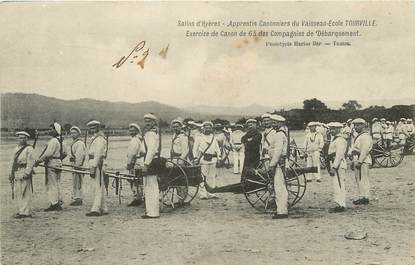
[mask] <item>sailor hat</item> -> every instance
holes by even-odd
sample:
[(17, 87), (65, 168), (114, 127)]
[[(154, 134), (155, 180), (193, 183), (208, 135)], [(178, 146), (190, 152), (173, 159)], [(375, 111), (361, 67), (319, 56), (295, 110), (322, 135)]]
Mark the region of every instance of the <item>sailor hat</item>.
[(311, 121), (313, 122), (309, 122), (307, 126), (309, 127), (313, 126), (317, 126), (320, 124), (317, 122)]
[(406, 119), (404, 118), (400, 118), (400, 121), (406, 121)]
[(156, 116), (152, 113), (148, 113), (144, 115), (144, 119), (150, 119), (156, 121), (158, 120)]
[(92, 127), (99, 126), (101, 123), (98, 121), (96, 120), (92, 120), (90, 121), (86, 124), (88, 127)]
[(391, 122), (390, 121), (386, 121), (386, 124), (391, 124)]
[(210, 121), (204, 121), (202, 124), (202, 126), (207, 126), (208, 125), (213, 126), (213, 123)]
[(254, 119), (251, 118), (247, 120), (246, 123), (246, 124), (251, 123), (257, 123), (257, 121), (258, 120)]
[(272, 114), (274, 115), (271, 115), (271, 119), (275, 121), (283, 122), (287, 120), (286, 119), (280, 115), (276, 114)]
[(76, 126), (72, 126), (70, 129), (70, 131), (75, 131), (79, 133), (80, 135), (81, 133), (81, 132), (80, 128)]
[(19, 131), (15, 133), (16, 136), (23, 135), (29, 138), (30, 138), (30, 134), (24, 131)]
[(241, 124), (235, 124), (235, 128), (240, 128), (238, 129), (243, 128), (243, 125)]
[(267, 118), (271, 118), (271, 114), (269, 113), (264, 113), (266, 114), (261, 115), (262, 120), (263, 119)]
[(349, 119), (346, 121), (347, 123), (352, 122), (352, 119)]
[(328, 127), (335, 128), (342, 128), (343, 126), (343, 124), (339, 122), (331, 122), (327, 124)]
[(352, 123), (355, 124), (364, 124), (367, 122), (363, 119), (361, 118), (357, 118), (353, 120)]
[(380, 121), (386, 121), (386, 119), (385, 118), (381, 118)]
[(136, 128), (138, 131), (141, 131), (141, 129), (139, 125), (135, 123), (130, 123), (129, 126), (130, 127)]
[(171, 121), (171, 124), (177, 123), (181, 125), (182, 126), (183, 126), (183, 122), (182, 121), (178, 119), (175, 119)]
[(377, 121), (378, 121), (378, 117), (377, 119), (376, 117), (372, 119), (372, 122)]
[(412, 119), (410, 118), (409, 118), (405, 120), (410, 121), (412, 122)]

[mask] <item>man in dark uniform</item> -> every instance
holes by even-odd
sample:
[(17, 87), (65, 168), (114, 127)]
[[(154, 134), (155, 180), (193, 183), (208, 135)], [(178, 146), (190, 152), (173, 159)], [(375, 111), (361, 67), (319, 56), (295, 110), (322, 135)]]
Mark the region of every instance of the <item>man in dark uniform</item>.
[(244, 168), (242, 172), (241, 179), (242, 180), (245, 174), (247, 168), (255, 168), (260, 160), (260, 152), (262, 137), (262, 135), (257, 128), (257, 121), (254, 119), (248, 119), (246, 122), (247, 130), (246, 134), (241, 138), (241, 141), (244, 145), (245, 149)]

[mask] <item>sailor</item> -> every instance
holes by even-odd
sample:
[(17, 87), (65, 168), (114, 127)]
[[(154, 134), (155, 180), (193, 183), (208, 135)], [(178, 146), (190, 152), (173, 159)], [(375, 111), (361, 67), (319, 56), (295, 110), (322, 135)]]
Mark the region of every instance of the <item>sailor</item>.
[(19, 144), (15, 149), (12, 157), (9, 179), (12, 184), (12, 189), (16, 185), (17, 192), (18, 208), (18, 212), (14, 217), (18, 219), (32, 217), (31, 212), (31, 201), (33, 190), (32, 179), (33, 169), (35, 161), (33, 155), (33, 147), (27, 143), (30, 136), (26, 131), (20, 131), (16, 133)]
[(401, 118), (396, 127), (397, 135), (398, 133), (400, 145), (405, 145), (408, 135), (406, 123), (406, 119), (405, 118)]
[(142, 216), (143, 219), (148, 219), (159, 218), (160, 214), (159, 203), (159, 188), (157, 175), (153, 172), (157, 168), (154, 168), (157, 163), (157, 159), (160, 159), (161, 143), (161, 137), (160, 132), (158, 126), (158, 119), (153, 113), (149, 113), (144, 115), (144, 123), (145, 127), (144, 140), (145, 152), (144, 163), (141, 170), (142, 170), (144, 183), (145, 209), (145, 215)]
[[(202, 130), (203, 134), (197, 138), (193, 148), (193, 154), (195, 158), (195, 164), (200, 164), (202, 174), (206, 181), (208, 185), (214, 188), (216, 187), (216, 163), (219, 158), (220, 161), (221, 151), (218, 142), (213, 131), (213, 124), (209, 121), (205, 121), (202, 126)], [(206, 199), (217, 198), (217, 196), (208, 192), (205, 187), (203, 182), (199, 186), (200, 195), (200, 199)]]
[[(197, 123), (192, 120), (191, 120), (187, 122), (188, 128), (188, 134), (187, 132), (188, 140), (188, 144), (189, 150), (194, 150), (193, 149), (193, 148), (195, 141), (200, 135), (201, 124)], [(188, 160), (192, 161), (194, 160), (193, 153), (190, 151), (189, 151), (188, 156)]]
[(351, 139), (352, 137), (352, 119), (348, 119), (344, 125), (344, 126), (341, 133), (345, 136), (346, 136), (347, 139)]
[(247, 132), (242, 136), (241, 141), (244, 146), (245, 155), (244, 153), (243, 170), (241, 176), (241, 183), (245, 173), (245, 168), (256, 168), (260, 159), (261, 145), (262, 135), (257, 128), (257, 119), (248, 119), (246, 122)]
[(317, 126), (316, 127), (316, 131), (322, 135), (324, 143), (325, 142), (329, 141), (328, 140), (328, 128), (326, 124), (320, 122), (316, 122)]
[(103, 169), (105, 157), (108, 149), (108, 144), (105, 138), (104, 133), (101, 128), (101, 124), (98, 120), (93, 120), (87, 123), (90, 135), (92, 135), (88, 152), (88, 165), (90, 173), (90, 177), (93, 178), (93, 204), (90, 212), (85, 215), (88, 216), (98, 216), (107, 215), (108, 211), (105, 193), (104, 174), (104, 169)]
[(283, 172), (285, 169), (287, 150), (288, 142), (287, 133), (282, 129), (286, 120), (282, 116), (275, 114), (270, 116), (274, 123), (274, 127), (276, 131), (275, 136), (269, 147), (269, 155), (270, 159), (269, 166), (270, 170), (274, 173), (274, 182), (275, 200), (277, 208), (275, 213), (272, 218), (275, 219), (281, 219), (288, 218), (288, 193)]
[(244, 134), (243, 130), (242, 132), (243, 126), (240, 124), (236, 124), (234, 129), (231, 134), (230, 138), (230, 142), (232, 147), (233, 153), (233, 165), (234, 163), (233, 172), (234, 174), (238, 174), (242, 172), (243, 168), (244, 157), (245, 155), (244, 147), (241, 140)]
[[(69, 160), (75, 170), (80, 170), (85, 160), (86, 154), (86, 147), (80, 136), (81, 136), (81, 132), (80, 128), (76, 126), (72, 126), (70, 129), (70, 135), (73, 140), (71, 145), (69, 149), (70, 149), (70, 153)], [(72, 199), (73, 201), (69, 204), (72, 206), (77, 206), (82, 205), (83, 201), (82, 186), (83, 174), (77, 173), (72, 173)]]
[(415, 133), (415, 128), (411, 118), (408, 118), (406, 121), (406, 130), (408, 134), (408, 137)]
[(383, 132), (383, 138), (385, 141), (387, 146), (389, 147), (393, 140), (394, 127), (390, 121), (386, 121), (386, 125)]
[(63, 202), (62, 200), (60, 184), (61, 174), (61, 170), (57, 169), (62, 167), (62, 160), (66, 155), (63, 149), (63, 139), (61, 133), (61, 125), (55, 122), (50, 127), (49, 133), (51, 137), (47, 145), (42, 152), (39, 158), (35, 163), (35, 167), (36, 166), (43, 162), (45, 166), (45, 182), (46, 190), (50, 204), (50, 206), (44, 210), (47, 211), (58, 211), (62, 210), (62, 206)]
[(317, 173), (309, 173), (306, 175), (307, 179), (307, 182), (311, 182), (314, 178), (317, 182), (321, 182), (320, 163), (320, 152), (324, 146), (324, 140), (322, 135), (316, 131), (316, 127), (318, 126), (318, 122), (310, 122), (308, 125), (310, 129), (310, 133), (305, 137), (304, 146), (304, 150), (306, 155), (307, 167), (317, 167), (318, 171)]
[(173, 136), (171, 144), (170, 157), (175, 160), (176, 163), (182, 164), (186, 161), (187, 161), (189, 150), (189, 144), (188, 146), (189, 140), (188, 138), (185, 134), (183, 130), (183, 122), (179, 119), (174, 119), (171, 123), (171, 128), (173, 132)]
[[(135, 123), (129, 123), (129, 133), (131, 137), (127, 150), (127, 157), (126, 168), (131, 175), (136, 175), (136, 170), (143, 164), (144, 150), (143, 143), (143, 139), (141, 135), (141, 129), (139, 125)], [(130, 187), (132, 191), (133, 195), (133, 201), (128, 204), (129, 207), (138, 206), (143, 203), (143, 187), (141, 183), (135, 182), (130, 182)]]
[(352, 157), (352, 168), (354, 171), (355, 177), (359, 192), (359, 198), (353, 201), (353, 204), (358, 205), (365, 205), (369, 204), (370, 194), (369, 172), (372, 161), (370, 153), (372, 146), (372, 138), (368, 132), (366, 122), (364, 119), (358, 118), (353, 121), (355, 129), (358, 134), (354, 140), (352, 147), (349, 151), (349, 153)]
[(381, 134), (382, 128), (381, 124), (377, 118), (373, 118), (372, 120), (372, 124), (371, 131), (373, 141), (377, 141), (381, 140)]
[(327, 125), (329, 126), (331, 135), (333, 136), (329, 146), (328, 153), (328, 157), (330, 164), (329, 172), (333, 179), (334, 202), (337, 203), (335, 207), (329, 210), (329, 212), (341, 212), (345, 211), (346, 203), (346, 190), (345, 185), (346, 177), (347, 163), (345, 157), (347, 150), (347, 146), (348, 144), (346, 138), (347, 136), (342, 133), (343, 125), (338, 122), (332, 122)]
[(266, 113), (261, 116), (262, 120), (262, 123), (265, 129), (263, 134), (262, 141), (262, 158), (266, 159), (270, 157), (269, 154), (269, 149), (271, 145), (271, 143), (274, 139), (275, 137), (276, 131), (274, 127), (274, 122), (271, 118), (271, 114), (267, 113)]

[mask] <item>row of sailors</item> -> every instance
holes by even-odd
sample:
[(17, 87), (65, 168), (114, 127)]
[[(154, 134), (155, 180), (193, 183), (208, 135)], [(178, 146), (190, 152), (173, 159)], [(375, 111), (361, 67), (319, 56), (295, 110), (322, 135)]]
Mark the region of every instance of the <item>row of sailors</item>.
[[(13, 163), (13, 168), (18, 165), (17, 170), (12, 170), (14, 179), (19, 180), (20, 194), (18, 219), (30, 216), (29, 209), (30, 193), (32, 168), (43, 161), (48, 167), (45, 173), (46, 180), (45, 184), (51, 206), (46, 211), (62, 210), (62, 202), (60, 190), (60, 171), (53, 168), (62, 166), (62, 146), (58, 138), (61, 134), (59, 124), (55, 123), (53, 126), (52, 137), (39, 159), (33, 162), (33, 148), (27, 145), (28, 134), (24, 132), (17, 133), (20, 142), (16, 150)], [(277, 211), (274, 218), (286, 218), (288, 214), (288, 196), (282, 172), (285, 161), (288, 143), (287, 135), (288, 131), (283, 117), (278, 115), (264, 114), (261, 119), (265, 128), (264, 134), (260, 135), (256, 129), (257, 121), (253, 119), (247, 120), (247, 126), (257, 133), (248, 131), (244, 140), (244, 136), (241, 132), (241, 141), (246, 147), (258, 134), (261, 141), (261, 148), (255, 148), (256, 151), (262, 149), (262, 157), (270, 159), (269, 166), (275, 171), (274, 180), (276, 194)], [(78, 127), (71, 127), (71, 133), (73, 140), (70, 151), (70, 160), (76, 168), (81, 168), (87, 152), (90, 175), (95, 179), (93, 206), (87, 216), (100, 216), (108, 213), (104, 194), (103, 175), (103, 166), (108, 148), (99, 121), (92, 121), (87, 124), (93, 136), (88, 150), (80, 138), (81, 132)], [(216, 184), (216, 163), (222, 154), (217, 140), (213, 132), (213, 124), (205, 121), (202, 126), (202, 133), (194, 138), (193, 144), (189, 145), (189, 140), (183, 133), (183, 123), (179, 120), (174, 120), (171, 125), (175, 133), (172, 140), (171, 157), (185, 160), (189, 160), (189, 153), (192, 153), (194, 162), (201, 164), (202, 173), (214, 188)], [(127, 163), (126, 167), (132, 174), (138, 166), (145, 174), (154, 158), (160, 155), (160, 137), (157, 125), (157, 118), (152, 114), (146, 114), (144, 118), (145, 126), (145, 134), (141, 137), (140, 128), (137, 124), (130, 124), (129, 128), (132, 138), (127, 151)], [(159, 193), (157, 175), (145, 175), (144, 180), (144, 192), (133, 186), (134, 200), (131, 206), (140, 204), (144, 195), (146, 212), (143, 218), (159, 218)], [(367, 163), (368, 150), (361, 143), (367, 142), (366, 136), (356, 137), (352, 150), (358, 151), (354, 167), (360, 171), (358, 184), (361, 189), (361, 197), (355, 204), (368, 203), (368, 167), (362, 167), (362, 163)], [(82, 204), (81, 188), (82, 184), (82, 176), (77, 173), (73, 173), (74, 201), (70, 204), (75, 205)], [(202, 198), (210, 198), (216, 196), (207, 192), (202, 183), (200, 189)], [(360, 132), (357, 127), (361, 124), (357, 118), (353, 123), (356, 127), (356, 132)], [(26, 150), (25, 155), (21, 154), (21, 149)], [(310, 152), (314, 152), (310, 146)], [(340, 169), (336, 165), (336, 170)], [(339, 186), (344, 186), (339, 182)]]
[(383, 139), (384, 140), (393, 140), (394, 137), (399, 138), (400, 144), (405, 144), (406, 139), (415, 133), (415, 128), (412, 119), (408, 118), (409, 119), (401, 118), (396, 127), (390, 121), (386, 121), (386, 119), (382, 117), (379, 121), (377, 118), (373, 118), (372, 121), (371, 132), (372, 136), (375, 141)]

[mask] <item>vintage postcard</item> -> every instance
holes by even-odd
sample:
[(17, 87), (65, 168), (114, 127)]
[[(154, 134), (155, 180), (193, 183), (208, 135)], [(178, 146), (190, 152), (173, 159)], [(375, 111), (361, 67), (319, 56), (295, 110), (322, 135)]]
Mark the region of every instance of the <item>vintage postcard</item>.
[(276, 264), (415, 265), (414, 201), (415, 85), (415, 6), (413, 1), (337, 1), (227, 2), (113, 1), (93, 2), (40, 1), (24, 2), (0, 2), (0, 55), (1, 127), (0, 148), (1, 190), (1, 264)]

